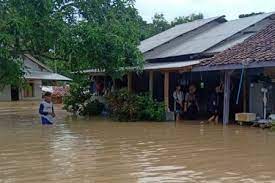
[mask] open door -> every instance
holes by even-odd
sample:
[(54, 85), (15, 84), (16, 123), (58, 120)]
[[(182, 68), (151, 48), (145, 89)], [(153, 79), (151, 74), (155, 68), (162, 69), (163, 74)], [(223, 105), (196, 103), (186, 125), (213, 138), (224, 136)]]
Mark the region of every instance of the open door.
[(14, 101), (18, 101), (19, 99), (19, 88), (15, 86), (11, 86), (11, 100)]

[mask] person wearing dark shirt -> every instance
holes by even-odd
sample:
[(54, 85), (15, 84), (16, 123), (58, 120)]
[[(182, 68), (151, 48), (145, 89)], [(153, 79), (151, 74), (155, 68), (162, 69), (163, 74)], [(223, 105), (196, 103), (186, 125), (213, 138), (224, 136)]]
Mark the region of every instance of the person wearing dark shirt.
[(222, 98), (221, 95), (222, 91), (221, 93), (221, 88), (222, 87), (218, 86), (214, 89), (216, 90), (211, 94), (208, 105), (208, 111), (210, 115), (210, 119), (209, 117), (208, 122), (215, 122), (215, 124), (218, 124), (221, 113)]
[(189, 120), (193, 120), (197, 119), (197, 115), (199, 111), (199, 109), (197, 97), (196, 93), (197, 89), (195, 85), (190, 85), (189, 90), (190, 91), (186, 94), (185, 99), (184, 111), (186, 114), (187, 119)]

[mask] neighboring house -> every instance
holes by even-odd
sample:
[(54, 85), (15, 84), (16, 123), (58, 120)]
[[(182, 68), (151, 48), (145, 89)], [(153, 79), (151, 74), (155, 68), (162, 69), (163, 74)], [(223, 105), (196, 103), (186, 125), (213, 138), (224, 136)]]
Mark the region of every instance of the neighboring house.
[(19, 88), (15, 86), (7, 86), (3, 89), (5, 90), (0, 91), (0, 101), (8, 101), (29, 100), (40, 100), (42, 97), (42, 81), (70, 81), (71, 79), (53, 72), (53, 71), (46, 66), (30, 55), (26, 53), (23, 57), (23, 65), (25, 74), (24, 78), (26, 79), (27, 85), (23, 88)]

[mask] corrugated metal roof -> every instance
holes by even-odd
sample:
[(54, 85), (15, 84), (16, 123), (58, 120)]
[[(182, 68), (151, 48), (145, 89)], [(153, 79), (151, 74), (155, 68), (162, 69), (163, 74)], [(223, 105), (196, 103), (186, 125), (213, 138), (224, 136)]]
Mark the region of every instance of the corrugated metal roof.
[(216, 45), (222, 41), (255, 24), (264, 19), (274, 14), (275, 13), (265, 13), (267, 14), (263, 14), (255, 16), (248, 17), (222, 23), (214, 27), (209, 30), (198, 35), (176, 46), (172, 47), (161, 53), (156, 53), (158, 54), (146, 59), (151, 59), (162, 58), (178, 56), (183, 55), (194, 54), (203, 52), (212, 47)]
[(145, 64), (143, 70), (154, 70), (171, 69), (177, 69), (186, 67), (195, 65), (200, 64), (202, 60), (192, 60), (188, 61), (184, 61), (174, 62), (156, 63), (149, 63)]
[(29, 71), (27, 73), (26, 71), (24, 78), (25, 76), (25, 79), (41, 80), (45, 80), (60, 81), (71, 81), (71, 79), (56, 73), (46, 72)]
[(220, 17), (215, 17), (206, 19), (198, 20), (188, 23), (183, 23), (185, 24), (178, 25), (168, 30), (156, 35), (141, 42), (139, 48), (142, 53), (144, 53), (165, 43), (179, 36), (191, 31), (204, 25), (210, 22), (220, 18), (224, 16), (218, 16)]

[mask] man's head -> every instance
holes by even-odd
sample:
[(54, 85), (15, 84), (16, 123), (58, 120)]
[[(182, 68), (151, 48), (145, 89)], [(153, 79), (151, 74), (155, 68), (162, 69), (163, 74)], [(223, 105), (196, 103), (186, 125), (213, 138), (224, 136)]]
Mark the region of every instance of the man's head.
[(197, 89), (195, 85), (193, 84), (189, 86), (189, 92), (193, 94), (194, 93), (195, 93)]
[(181, 89), (181, 85), (177, 85), (176, 88), (177, 91), (180, 91)]
[(51, 102), (52, 94), (53, 93), (47, 92), (44, 94), (44, 100), (47, 102)]

